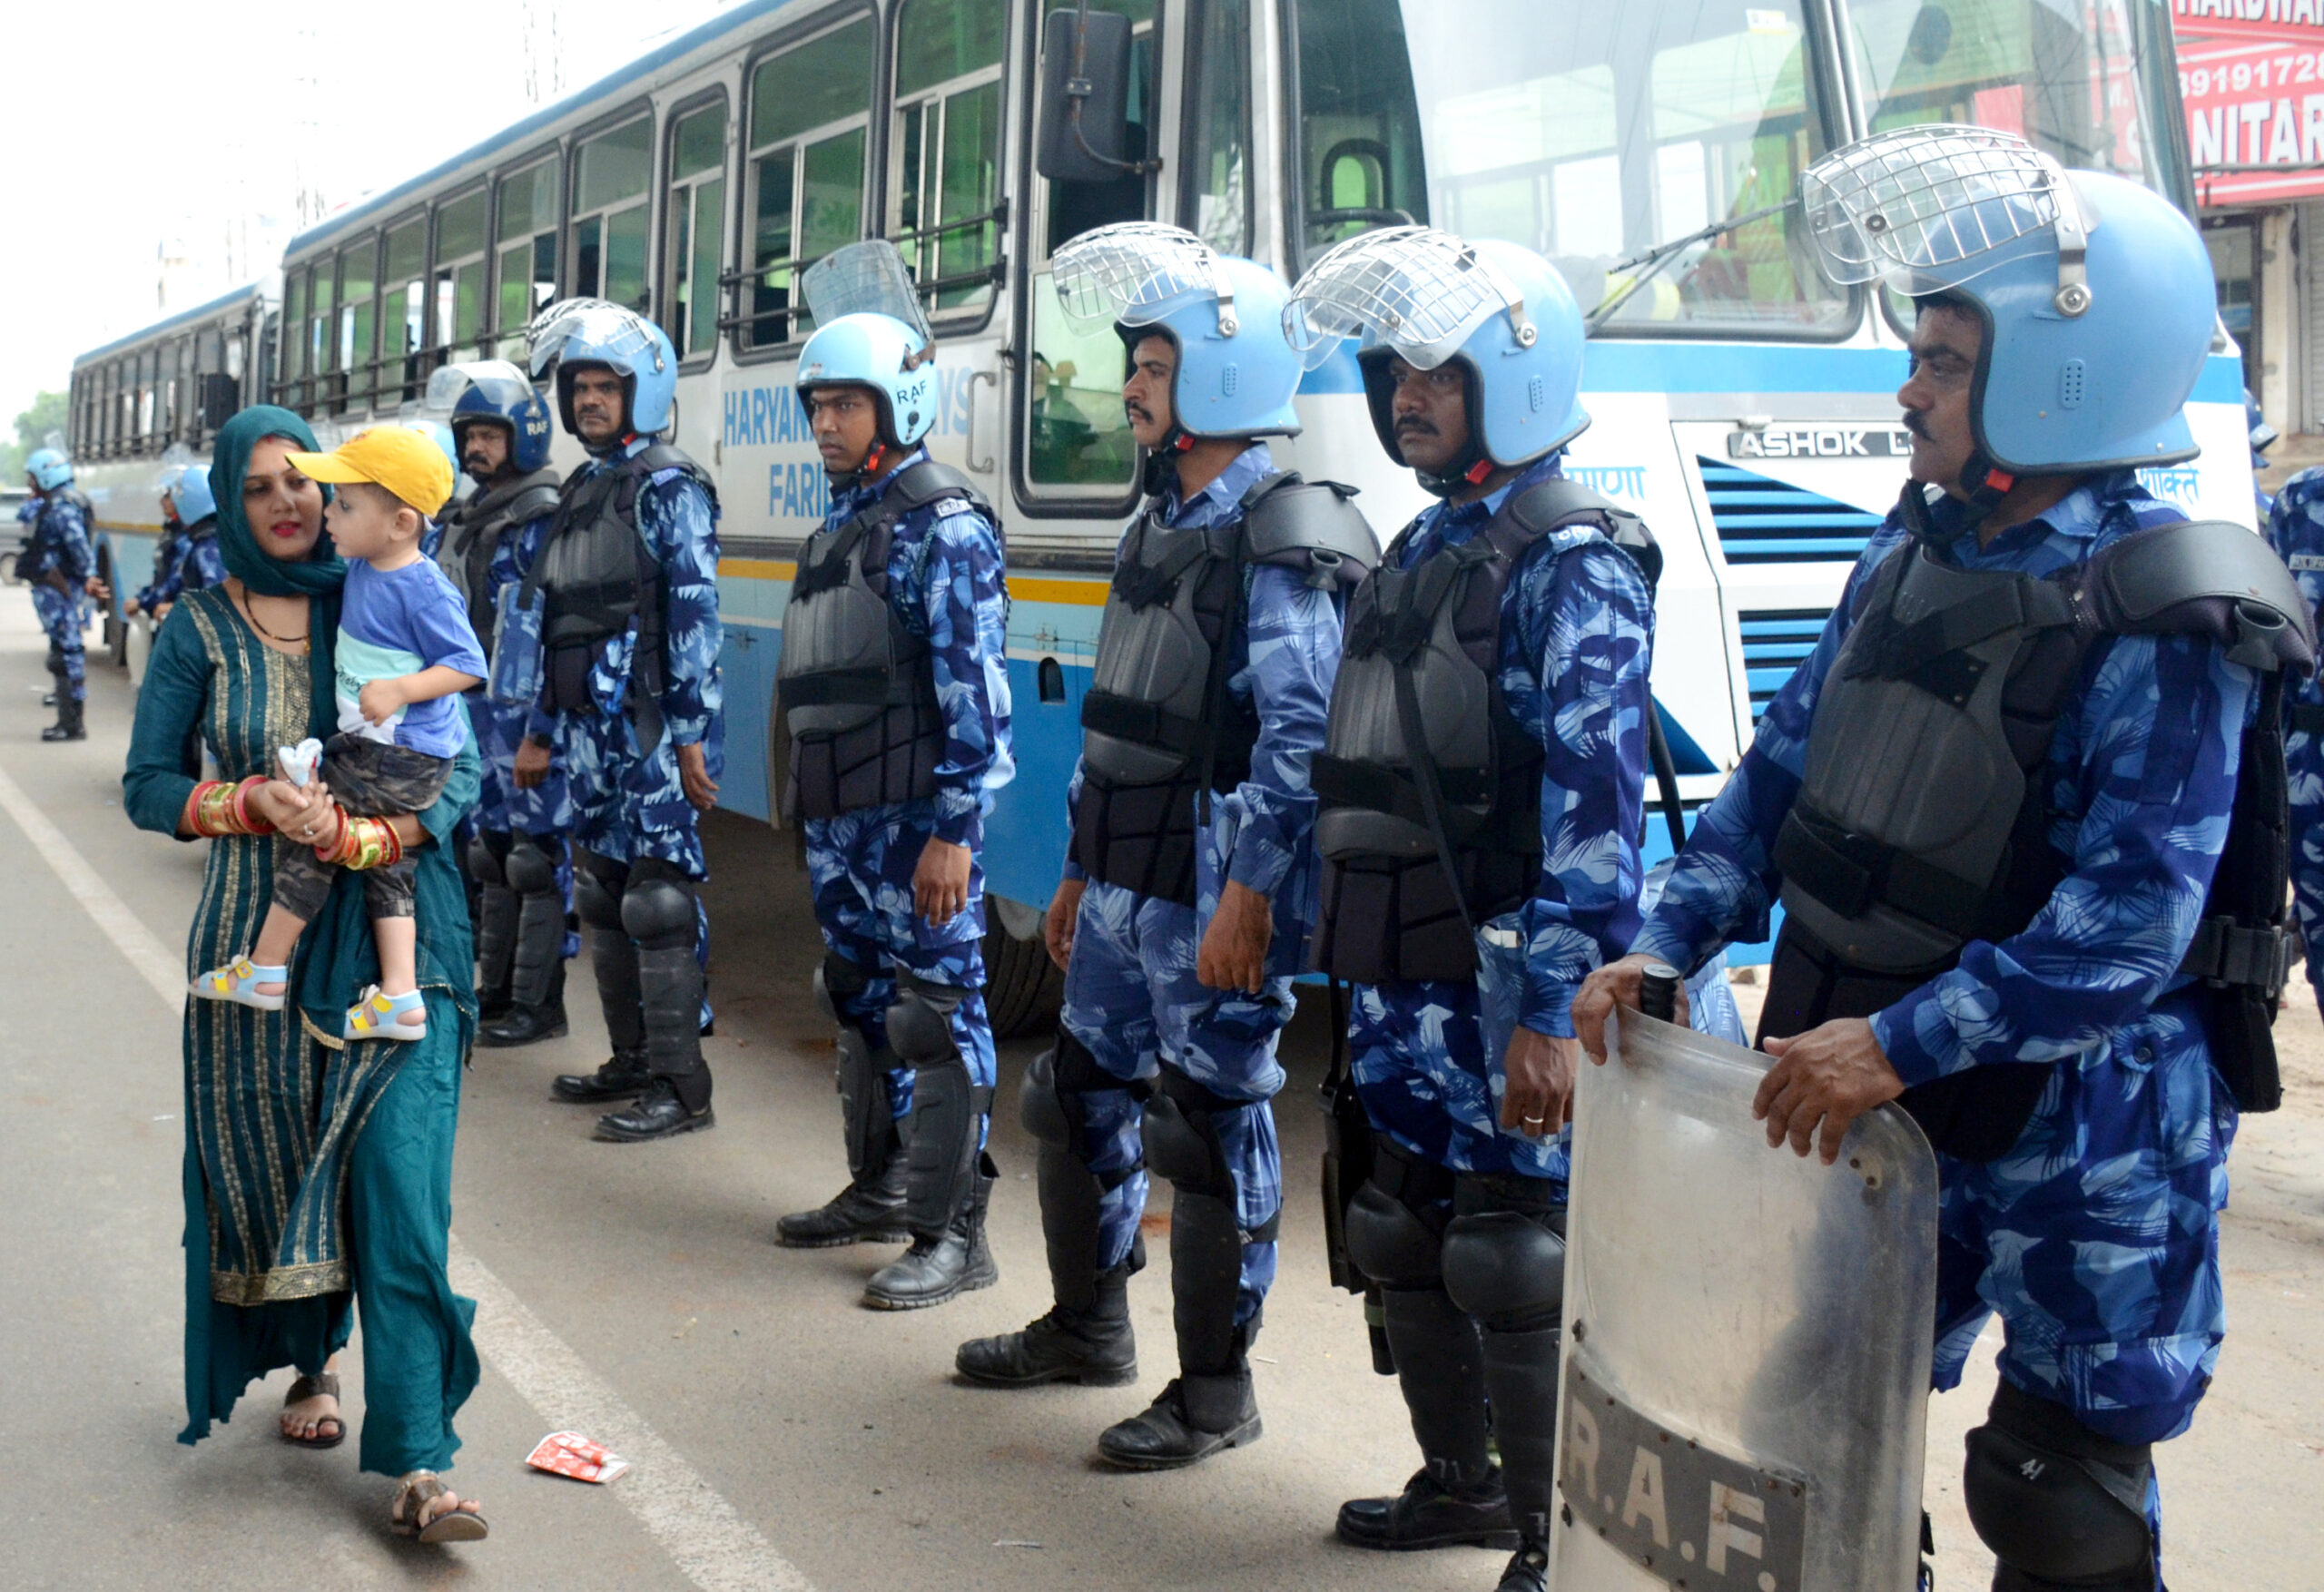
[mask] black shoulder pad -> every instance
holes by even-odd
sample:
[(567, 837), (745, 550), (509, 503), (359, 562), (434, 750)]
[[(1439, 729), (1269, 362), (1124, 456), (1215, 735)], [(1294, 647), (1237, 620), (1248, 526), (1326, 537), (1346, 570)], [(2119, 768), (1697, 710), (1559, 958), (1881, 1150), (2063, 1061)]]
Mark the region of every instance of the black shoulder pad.
[(509, 501), (508, 509), (511, 523), (520, 525), (554, 512), (562, 497), (559, 487), (553, 478), (525, 486)]
[(1637, 565), (1650, 587), (1658, 585), (1663, 560), (1652, 534), (1641, 517), (1576, 482), (1554, 477), (1536, 484), (1511, 499), (1502, 514), (1530, 539), (1583, 520), (1591, 522)]
[(925, 459), (895, 474), (882, 496), (892, 495), (907, 512), (949, 497), (964, 497), (977, 504), (980, 510), (990, 513), (983, 498), (965, 474), (953, 467), (932, 459)]
[(1380, 540), (1366, 518), (1351, 502), (1358, 489), (1335, 482), (1307, 483), (1297, 472), (1281, 472), (1261, 478), (1242, 497), (1245, 557), (1250, 563), (1287, 565), (1304, 568), (1318, 580), (1329, 569), (1333, 585), (1354, 586), (1379, 562)]
[(2132, 533), (2102, 550), (2093, 560), (2088, 591), (2102, 628), (2121, 634), (2206, 634), (2229, 647), (2229, 660), (2260, 671), (2287, 667), (2307, 672), (2316, 663), (2315, 620), (2281, 559), (2262, 537), (2231, 522), (2188, 521)]

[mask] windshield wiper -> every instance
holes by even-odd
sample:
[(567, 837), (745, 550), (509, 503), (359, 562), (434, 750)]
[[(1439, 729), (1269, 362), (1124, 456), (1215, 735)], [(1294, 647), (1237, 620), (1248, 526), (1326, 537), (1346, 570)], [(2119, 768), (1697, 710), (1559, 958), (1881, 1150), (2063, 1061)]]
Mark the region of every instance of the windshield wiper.
[(1616, 262), (1606, 270), (1609, 278), (1631, 270), (1639, 271), (1621, 289), (1600, 302), (1585, 319), (1585, 335), (1593, 334), (1681, 251), (1694, 244), (1790, 210), (1797, 201), (1797, 197), (1740, 215), (1721, 220), (1678, 238), (1661, 242), (1642, 252)]

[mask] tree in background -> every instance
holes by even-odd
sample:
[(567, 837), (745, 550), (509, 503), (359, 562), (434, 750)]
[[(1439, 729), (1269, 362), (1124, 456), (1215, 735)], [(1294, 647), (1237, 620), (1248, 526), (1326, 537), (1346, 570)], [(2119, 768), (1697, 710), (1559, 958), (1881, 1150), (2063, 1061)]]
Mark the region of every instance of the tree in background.
[(68, 395), (61, 391), (42, 391), (29, 408), (15, 417), (14, 441), (0, 441), (0, 482), (11, 486), (20, 485), (26, 457), (44, 444), (49, 432), (64, 432), (67, 429)]

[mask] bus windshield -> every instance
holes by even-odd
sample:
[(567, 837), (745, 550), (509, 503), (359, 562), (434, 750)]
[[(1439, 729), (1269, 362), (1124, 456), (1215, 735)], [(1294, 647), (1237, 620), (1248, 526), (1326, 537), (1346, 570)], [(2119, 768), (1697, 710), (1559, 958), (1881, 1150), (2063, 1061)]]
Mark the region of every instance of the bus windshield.
[[(1837, 336), (1855, 322), (1853, 300), (1816, 273), (1796, 211), (1753, 219), (1689, 245), (1650, 270), (1623, 266), (1659, 243), (1782, 204), (1795, 194), (1800, 171), (1846, 135), (1846, 115), (1833, 100), (1836, 66), (1799, 0), (1705, 0), (1683, 5), (1541, 6), (1536, 0), (1293, 0), (1299, 103), (1301, 241), (1309, 258), (1358, 231), (1410, 221), (1520, 242), (1549, 257), (1569, 280), (1584, 311), (1619, 299), (1602, 329), (1615, 335)], [(1843, 11), (1856, 75), (1876, 130), (1914, 122), (1970, 121), (2020, 131), (2071, 164), (2100, 166), (2162, 185), (2154, 104), (2168, 47), (2150, 48), (2152, 0), (1860, 0)]]

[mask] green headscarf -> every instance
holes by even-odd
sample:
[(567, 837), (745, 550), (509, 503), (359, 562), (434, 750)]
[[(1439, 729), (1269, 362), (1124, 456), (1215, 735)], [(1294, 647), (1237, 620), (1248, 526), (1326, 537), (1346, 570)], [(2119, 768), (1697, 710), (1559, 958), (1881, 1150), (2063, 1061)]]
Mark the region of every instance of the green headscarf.
[(304, 451), (318, 451), (317, 440), (307, 423), (293, 412), (270, 404), (245, 408), (228, 420), (217, 432), (209, 479), (217, 508), (217, 538), (226, 568), (251, 592), (271, 596), (323, 596), (336, 595), (344, 584), (346, 567), (325, 530), (305, 560), (294, 563), (272, 558), (261, 549), (243, 511), (243, 484), (254, 447), (266, 437), (285, 437)]

